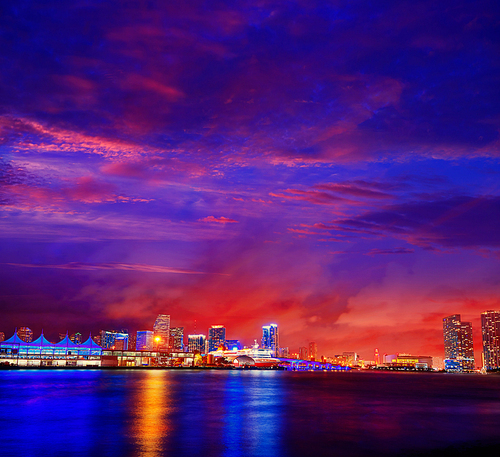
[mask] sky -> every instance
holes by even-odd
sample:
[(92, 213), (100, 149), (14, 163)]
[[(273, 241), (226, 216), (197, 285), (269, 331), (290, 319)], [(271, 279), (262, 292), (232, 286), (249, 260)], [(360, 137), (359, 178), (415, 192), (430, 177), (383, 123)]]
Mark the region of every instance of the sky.
[(500, 308), (500, 52), (500, 5), (495, 1), (182, 1), (55, 1), (3, 0), (0, 7), (0, 329), (9, 337), (16, 327), (27, 326), (56, 340), (58, 333), (126, 328), (133, 330), (151, 329), (158, 313), (170, 314), (172, 326), (184, 326), (186, 333), (207, 333), (209, 325), (225, 324), (228, 338), (250, 344), (261, 337), (261, 326), (273, 322), (279, 325), (281, 344), (293, 351), (315, 340), (320, 356), (354, 351), (371, 360), (376, 347), (381, 354), (401, 352), (444, 357), (442, 318), (457, 313), (473, 323), (476, 357), (481, 360), (480, 312)]

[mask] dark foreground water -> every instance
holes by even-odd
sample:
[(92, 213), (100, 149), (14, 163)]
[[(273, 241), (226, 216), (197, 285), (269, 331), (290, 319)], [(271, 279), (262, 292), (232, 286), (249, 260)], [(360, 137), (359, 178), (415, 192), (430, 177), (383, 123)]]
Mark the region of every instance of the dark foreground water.
[(0, 371), (0, 452), (2, 456), (176, 456), (324, 456), (469, 455), (476, 450), (496, 456), (500, 445), (500, 376), (385, 373), (332, 373), (256, 371), (176, 370), (156, 371), (60, 370)]

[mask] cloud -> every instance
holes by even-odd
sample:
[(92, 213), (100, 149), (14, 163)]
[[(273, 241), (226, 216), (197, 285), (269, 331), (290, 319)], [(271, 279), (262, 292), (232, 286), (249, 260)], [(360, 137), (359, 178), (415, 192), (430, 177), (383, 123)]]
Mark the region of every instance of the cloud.
[(108, 263), (93, 264), (89, 264), (78, 262), (70, 262), (72, 263), (53, 265), (27, 264), (6, 263), (6, 265), (30, 268), (39, 268), (71, 270), (84, 270), (88, 271), (109, 270), (115, 270), (136, 271), (150, 273), (163, 273), (186, 274), (193, 274), (197, 275), (202, 274), (208, 274), (204, 272), (155, 265), (135, 264), (129, 264), (112, 262)]
[(229, 218), (227, 218), (222, 216), (218, 218), (213, 216), (208, 216), (198, 220), (202, 222), (219, 223), (223, 224), (230, 223), (237, 223), (239, 222), (233, 219)]
[(413, 244), (426, 248), (437, 247), (461, 247), (470, 248), (491, 247), (500, 248), (500, 197), (492, 196), (478, 197), (456, 196), (451, 198), (429, 201), (413, 202), (384, 207), (379, 211), (371, 211), (351, 219), (338, 220), (325, 227), (334, 230), (375, 235), (393, 236), (397, 238), (402, 238)]

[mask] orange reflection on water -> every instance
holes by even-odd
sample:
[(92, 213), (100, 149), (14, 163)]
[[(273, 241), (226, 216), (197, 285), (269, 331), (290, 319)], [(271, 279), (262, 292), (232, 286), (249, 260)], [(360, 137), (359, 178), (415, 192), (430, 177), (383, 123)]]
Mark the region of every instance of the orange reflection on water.
[(130, 432), (135, 441), (138, 456), (147, 457), (154, 457), (164, 455), (166, 448), (167, 438), (171, 428), (170, 422), (171, 404), (168, 372), (163, 371), (149, 370), (143, 372), (144, 376), (138, 383), (136, 394), (133, 403), (133, 420), (131, 426)]

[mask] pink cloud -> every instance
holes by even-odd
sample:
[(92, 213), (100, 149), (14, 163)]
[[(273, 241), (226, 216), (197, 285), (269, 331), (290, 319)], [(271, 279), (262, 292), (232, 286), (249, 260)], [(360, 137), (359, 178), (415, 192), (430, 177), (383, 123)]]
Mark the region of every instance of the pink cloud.
[(197, 220), (202, 222), (219, 223), (225, 224), (228, 223), (239, 223), (236, 220), (228, 218), (222, 216), (222, 217), (217, 218), (213, 216), (207, 216), (207, 217)]

